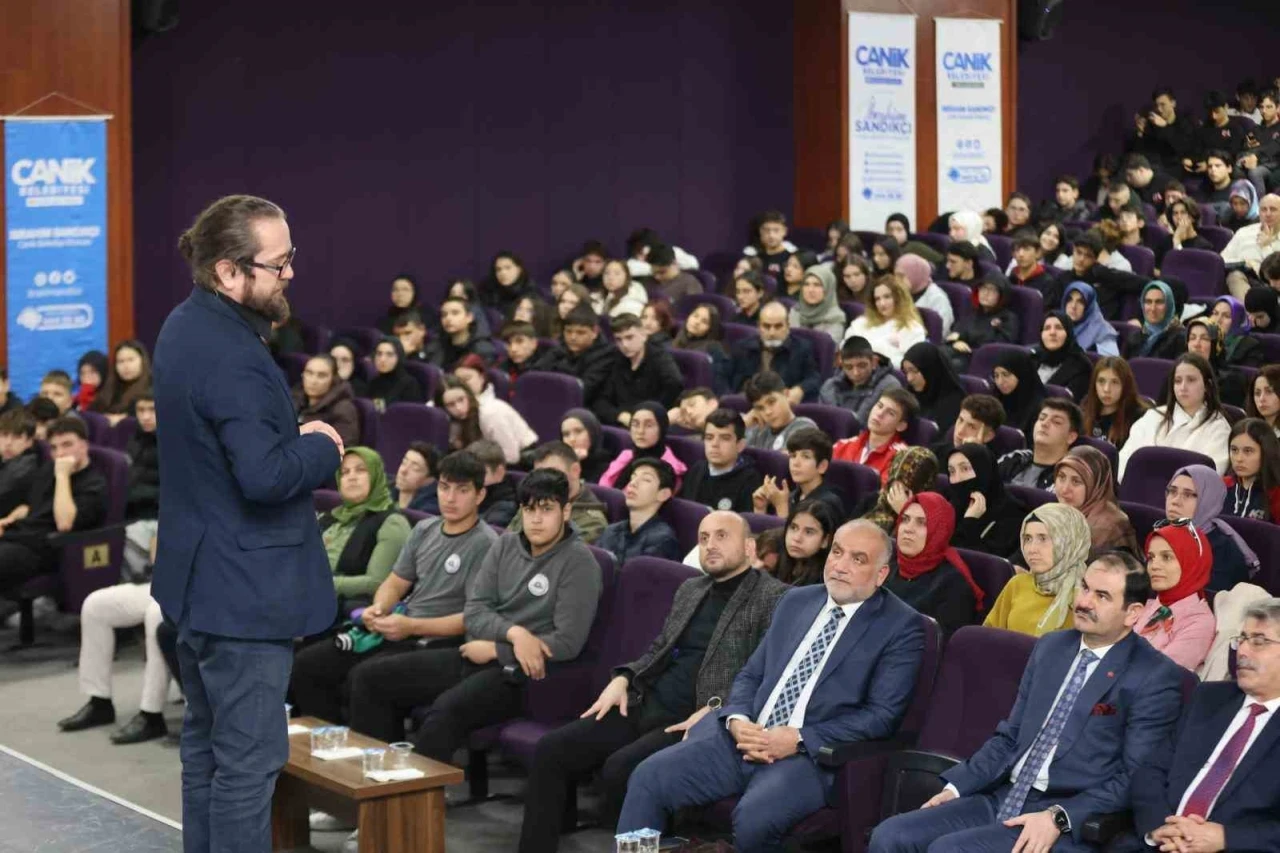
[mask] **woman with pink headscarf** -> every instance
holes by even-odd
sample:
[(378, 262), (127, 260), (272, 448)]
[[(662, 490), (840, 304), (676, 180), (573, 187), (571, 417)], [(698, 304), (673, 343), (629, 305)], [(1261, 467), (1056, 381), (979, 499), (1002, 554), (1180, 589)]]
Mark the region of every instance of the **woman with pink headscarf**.
[(911, 254), (904, 254), (898, 258), (893, 269), (907, 279), (913, 301), (918, 308), (926, 308), (938, 314), (942, 319), (942, 335), (944, 339), (950, 333), (954, 322), (954, 312), (947, 294), (932, 280), (932, 270), (929, 264), (924, 258)]

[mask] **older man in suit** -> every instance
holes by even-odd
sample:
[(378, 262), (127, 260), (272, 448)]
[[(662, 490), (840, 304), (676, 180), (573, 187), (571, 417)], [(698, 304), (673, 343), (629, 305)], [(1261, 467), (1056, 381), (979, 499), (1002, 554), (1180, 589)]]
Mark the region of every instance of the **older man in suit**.
[(1280, 597), (1258, 602), (1247, 610), (1241, 634), (1231, 643), (1237, 651), (1237, 681), (1202, 683), (1183, 712), (1172, 750), (1158, 749), (1134, 776), (1132, 794), (1135, 826), (1146, 844), (1132, 843), (1131, 850), (1157, 849), (1171, 853), (1214, 853), (1225, 850), (1258, 853), (1280, 849), (1280, 720)]
[(601, 767), (609, 813), (617, 813), (633, 769), (650, 754), (680, 741), (692, 726), (723, 703), (736, 675), (756, 648), (769, 625), (777, 603), (789, 587), (765, 573), (751, 569), (754, 548), (747, 522), (735, 512), (717, 511), (705, 516), (699, 526), (699, 554), (704, 575), (689, 579), (679, 586), (661, 631), (641, 658), (614, 669), (615, 676), (580, 720), (568, 724), (538, 741), (527, 789), (520, 853), (552, 853), (556, 850), (567, 785)]
[(1074, 629), (1051, 633), (1038, 640), (1022, 677), (1014, 707), (993, 736), (972, 757), (942, 774), (948, 786), (917, 811), (895, 816), (876, 828), (870, 844), (871, 853), (1010, 853), (1058, 853), (1090, 850), (1080, 836), (1088, 815), (1127, 808), (1131, 774), (1157, 750), (1164, 747), (1176, 721), (1181, 700), (1181, 669), (1131, 630), (1151, 592), (1145, 568), (1128, 554), (1113, 551), (1098, 558), (1087, 568), (1074, 602)]
[(316, 421), (299, 428), (288, 388), (267, 347), (272, 325), (289, 318), (284, 290), (292, 276), (293, 247), (283, 211), (267, 199), (231, 195), (208, 206), (178, 243), (197, 283), (190, 297), (169, 314), (157, 341), (154, 381), (159, 422), (158, 439), (161, 479), (158, 550), (151, 592), (178, 633), (177, 651), (187, 707), (182, 738), (184, 850), (188, 853), (253, 853), (270, 850), (270, 806), (275, 777), (289, 755), (283, 704), (293, 659), (292, 638), (321, 632), (333, 622), (337, 611), (331, 575), (313, 510), (311, 491), (332, 480), (343, 453), (342, 441), (329, 425)]
[(859, 519), (845, 524), (836, 531), (824, 572), (824, 585), (793, 589), (781, 599), (765, 637), (735, 680), (727, 704), (694, 725), (687, 740), (649, 757), (633, 773), (618, 825), (618, 832), (662, 827), (673, 810), (742, 795), (733, 815), (735, 848), (743, 853), (779, 850), (790, 827), (828, 803), (834, 775), (815, 761), (824, 746), (888, 737), (895, 731), (909, 703), (924, 649), (924, 624), (921, 615), (880, 587), (888, 574), (893, 542), (877, 525)]

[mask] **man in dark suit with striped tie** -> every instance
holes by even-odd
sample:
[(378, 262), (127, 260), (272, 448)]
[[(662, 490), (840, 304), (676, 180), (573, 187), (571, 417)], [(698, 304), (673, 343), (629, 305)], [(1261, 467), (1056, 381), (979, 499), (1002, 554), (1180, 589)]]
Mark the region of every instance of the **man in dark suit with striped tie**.
[[(1218, 851), (1280, 851), (1280, 719), (1280, 598), (1270, 598), (1248, 608), (1241, 634), (1232, 641), (1237, 653), (1237, 681), (1202, 683), (1182, 714), (1174, 748), (1154, 751), (1148, 763), (1133, 776), (1132, 794), (1135, 826), (1147, 849), (1186, 853), (1214, 853)], [(1132, 850), (1144, 850), (1144, 844), (1132, 844)]]

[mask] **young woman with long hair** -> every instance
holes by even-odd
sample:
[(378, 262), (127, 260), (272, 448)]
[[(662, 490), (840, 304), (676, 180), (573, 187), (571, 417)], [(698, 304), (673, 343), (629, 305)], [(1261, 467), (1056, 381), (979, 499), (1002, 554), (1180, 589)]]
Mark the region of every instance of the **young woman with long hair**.
[(1226, 473), (1230, 427), (1220, 399), (1217, 380), (1209, 363), (1195, 353), (1186, 353), (1177, 359), (1167, 381), (1163, 397), (1168, 403), (1149, 410), (1134, 426), (1119, 458), (1119, 478), (1122, 482), (1128, 460), (1138, 448), (1150, 446), (1172, 447), (1196, 451), (1213, 459), (1219, 473)]
[(922, 319), (911, 297), (905, 276), (894, 274), (881, 277), (875, 284), (872, 291), (873, 299), (866, 313), (853, 321), (845, 337), (864, 336), (872, 345), (874, 351), (888, 358), (894, 367), (898, 367), (904, 354), (913, 345), (925, 340), (927, 335)]
[(1138, 392), (1135, 378), (1127, 361), (1114, 355), (1099, 359), (1094, 366), (1087, 392), (1081, 404), (1086, 434), (1096, 438), (1102, 438), (1118, 448), (1123, 447), (1133, 426), (1149, 408)]
[(1280, 521), (1280, 442), (1269, 422), (1251, 417), (1237, 422), (1232, 428), (1229, 441), (1230, 471), (1224, 479), (1227, 492), (1223, 508), (1223, 514), (1272, 522)]

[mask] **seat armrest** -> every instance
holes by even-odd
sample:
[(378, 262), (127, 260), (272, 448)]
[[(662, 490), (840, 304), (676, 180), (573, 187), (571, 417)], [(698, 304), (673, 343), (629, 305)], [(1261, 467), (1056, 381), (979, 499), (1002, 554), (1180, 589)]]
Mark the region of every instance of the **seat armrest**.
[(1086, 820), (1082, 829), (1082, 839), (1089, 843), (1099, 845), (1106, 845), (1121, 834), (1134, 830), (1132, 811), (1127, 811), (1091, 814)]
[(899, 734), (887, 738), (864, 741), (831, 743), (824, 746), (817, 752), (816, 759), (821, 766), (830, 769), (835, 769), (853, 760), (885, 755), (891, 753), (910, 748), (915, 742), (915, 734)]
[(944, 772), (961, 763), (959, 759), (945, 754), (911, 749), (906, 749), (896, 752), (888, 758), (887, 773), (909, 772), (920, 773), (930, 773), (934, 775), (941, 776)]

